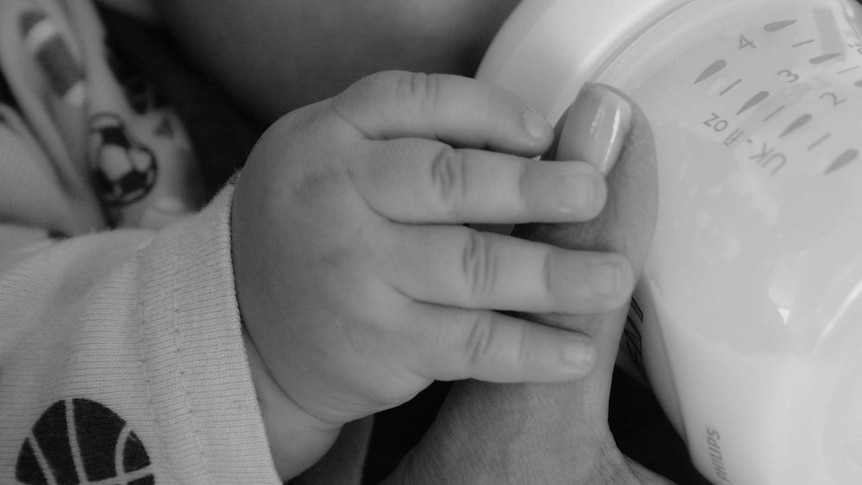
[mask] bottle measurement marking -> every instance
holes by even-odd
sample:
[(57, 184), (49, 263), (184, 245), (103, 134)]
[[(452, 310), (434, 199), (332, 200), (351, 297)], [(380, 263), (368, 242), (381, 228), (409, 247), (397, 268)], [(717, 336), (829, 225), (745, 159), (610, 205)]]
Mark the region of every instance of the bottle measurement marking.
[(825, 63), (843, 55), (843, 53), (832, 53), (830, 54), (826, 54), (809, 59), (809, 63), (813, 65), (817, 65)]
[(856, 161), (859, 157), (859, 151), (855, 149), (849, 149), (837, 158), (828, 168), (824, 174), (829, 175), (843, 168)]
[(813, 119), (813, 115), (809, 114), (806, 114), (799, 117), (791, 123), (779, 137), (782, 138), (798, 130), (806, 125)]
[(824, 135), (819, 139), (807, 148), (809, 152), (814, 150), (823, 143), (827, 140), (832, 137), (832, 134), (828, 134)]
[(782, 111), (787, 107), (787, 105), (783, 105), (777, 109), (770, 114), (763, 120), (764, 122), (768, 121), (774, 117)]
[(741, 79), (739, 79), (727, 87), (718, 94), (721, 96), (723, 96), (732, 90), (744, 81)]
[(722, 59), (719, 59), (706, 68), (700, 76), (696, 80), (694, 84), (698, 84), (713, 76), (717, 74), (726, 68), (728, 64), (726, 60)]
[(795, 24), (798, 20), (784, 20), (770, 23), (765, 25), (764, 28), (765, 32), (774, 33), (780, 31)]
[(756, 106), (765, 100), (770, 96), (770, 91), (762, 91), (754, 95), (749, 101), (748, 100), (736, 114), (740, 115)]
[[(763, 168), (773, 168), (772, 174), (776, 175), (783, 169), (788, 159), (783, 154), (775, 152), (775, 148), (764, 144), (762, 152), (750, 158)], [(831, 175), (862, 159), (859, 148), (845, 151), (832, 161), (824, 171), (824, 175)], [(694, 81), (695, 86), (716, 76), (726, 70), (730, 63), (725, 59), (717, 59), (705, 68)], [(739, 109), (736, 114), (738, 116), (748, 112), (759, 106), (773, 95), (770, 91), (762, 90), (750, 97)], [(787, 137), (801, 130), (814, 120), (814, 114), (806, 113), (793, 120), (778, 137)], [(815, 66), (829, 63), (845, 55), (845, 52), (836, 52), (834, 43), (827, 43), (833, 47), (825, 53), (809, 58), (808, 63)], [(764, 25), (763, 29), (768, 33), (776, 33), (795, 25), (798, 21), (793, 19), (773, 22)], [(808, 152), (813, 152), (833, 138), (833, 133), (823, 134), (807, 147)], [(741, 139), (751, 145), (755, 141), (751, 138), (745, 137), (745, 132), (738, 129), (724, 142), (727, 146)], [(724, 131), (727, 127), (727, 122), (723, 120), (715, 121), (718, 115), (713, 113), (713, 118), (704, 123), (716, 131)], [(739, 78), (722, 89), (718, 94), (724, 96), (743, 84), (744, 79)], [(789, 105), (781, 105), (768, 114), (762, 121), (767, 123), (784, 111)], [(862, 70), (862, 65), (849, 66), (845, 64), (837, 74), (846, 74)], [(817, 43), (817, 39), (807, 39), (791, 44), (794, 49)], [(723, 79), (718, 85), (713, 85), (713, 91), (728, 81)], [(853, 85), (862, 89), (862, 80), (857, 80)]]

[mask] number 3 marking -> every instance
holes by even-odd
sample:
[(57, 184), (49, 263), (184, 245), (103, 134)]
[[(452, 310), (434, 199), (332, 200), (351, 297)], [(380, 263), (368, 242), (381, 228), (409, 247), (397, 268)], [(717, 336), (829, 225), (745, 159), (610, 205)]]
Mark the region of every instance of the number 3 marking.
[(792, 71), (788, 70), (783, 70), (778, 72), (778, 76), (790, 83), (796, 83), (800, 78), (800, 76)]

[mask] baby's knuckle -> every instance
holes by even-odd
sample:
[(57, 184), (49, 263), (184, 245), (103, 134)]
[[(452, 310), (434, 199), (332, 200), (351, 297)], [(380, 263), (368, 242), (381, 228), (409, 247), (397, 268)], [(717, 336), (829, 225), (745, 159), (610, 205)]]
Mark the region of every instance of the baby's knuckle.
[[(532, 198), (536, 196), (532, 194), (533, 176), (527, 164), (523, 164), (519, 166), (517, 174), (518, 190), (517, 194), (519, 202), (525, 207), (527, 207)], [(539, 194), (540, 198), (543, 194)]]
[(469, 368), (472, 369), (484, 363), (492, 354), (496, 340), (495, 335), (496, 330), (494, 325), (493, 318), (489, 312), (477, 312), (471, 324), (470, 333), (465, 343), (465, 354)]
[(553, 296), (556, 292), (556, 286), (555, 282), (556, 278), (555, 272), (554, 255), (552, 251), (546, 251), (544, 257), (542, 267), (542, 278), (543, 286), (542, 290), (545, 295)]
[(498, 265), (497, 255), (491, 239), (479, 232), (473, 230), (468, 238), (463, 251), (462, 260), (462, 273), (467, 284), (469, 296), (473, 302), (481, 304), (493, 293)]
[(452, 217), (456, 214), (464, 200), (466, 164), (462, 152), (445, 145), (436, 155), (430, 164), (430, 181), (444, 216)]
[(433, 74), (406, 72), (400, 72), (396, 82), (397, 87), (396, 92), (407, 102), (408, 106), (414, 107), (419, 113), (433, 113), (437, 106), (440, 90), (440, 85), (442, 81), (442, 76), (438, 74)]
[(528, 367), (534, 360), (533, 348), (530, 339), (530, 333), (527, 325), (521, 325), (518, 331), (517, 342), (516, 364), (520, 368)]

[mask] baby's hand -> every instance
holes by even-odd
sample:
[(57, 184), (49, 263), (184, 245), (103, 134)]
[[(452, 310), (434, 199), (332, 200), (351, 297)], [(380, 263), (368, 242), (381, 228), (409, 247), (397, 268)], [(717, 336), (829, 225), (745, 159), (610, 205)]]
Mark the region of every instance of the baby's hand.
[(318, 458), (344, 423), (401, 404), (435, 380), (476, 379), (497, 382), (577, 380), (589, 371), (596, 358), (594, 345), (582, 334), (545, 326), (492, 311), (600, 313), (625, 305), (635, 283), (627, 259), (615, 254), (567, 250), (466, 228), (465, 223), (573, 222), (592, 219), (603, 209), (607, 191), (603, 177), (592, 164), (576, 161), (551, 163), (529, 160), (549, 147), (553, 133), (547, 122), (505, 91), (468, 79), (451, 76), (388, 72), (365, 78), (335, 98), (298, 110), (275, 123), (254, 148), (236, 188), (232, 225), (237, 293), (243, 320), (249, 335), (252, 365), (273, 450), (283, 476), (289, 476)]

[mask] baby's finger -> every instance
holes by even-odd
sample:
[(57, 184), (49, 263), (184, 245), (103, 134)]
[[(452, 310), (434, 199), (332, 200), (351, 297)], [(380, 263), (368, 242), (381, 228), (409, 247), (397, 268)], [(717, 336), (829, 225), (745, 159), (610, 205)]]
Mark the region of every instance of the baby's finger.
[(438, 139), (455, 146), (485, 148), (528, 156), (534, 156), (544, 152), (550, 144), (554, 133), (546, 119), (528, 107), (514, 95), (500, 88), (468, 78), (451, 75), (413, 73), (398, 71), (390, 71), (372, 75), (356, 83), (332, 100), (331, 107), (339, 115), (369, 139), (387, 139), (410, 137)]
[(408, 362), (414, 362), (416, 372), (426, 377), (439, 380), (456, 380), (470, 378), (491, 382), (509, 383), (524, 382), (552, 382), (576, 380), (588, 374), (596, 360), (596, 350), (587, 335), (534, 323), (491, 311), (471, 311), (417, 304), (411, 307), (409, 318), (416, 322), (414, 340), (419, 348), (409, 348)]
[(352, 179), (365, 200), (374, 211), (391, 220), (408, 223), (469, 223), (571, 222), (591, 220), (601, 212), (607, 196), (605, 180), (596, 167), (586, 162), (542, 162), (510, 155), (472, 149), (456, 149), (436, 141), (413, 139), (401, 139), (375, 144), (376, 148), (365, 157), (365, 162), (351, 168)]
[(617, 254), (567, 250), (548, 245), (490, 233), (485, 233), (458, 226), (396, 226), (393, 233), (384, 234), (387, 258), (383, 263), (386, 277), (390, 285), (401, 293), (417, 301), (464, 308), (505, 310), (540, 313), (552, 312), (594, 314), (608, 312), (627, 303), (635, 282), (630, 266), (625, 258)]

